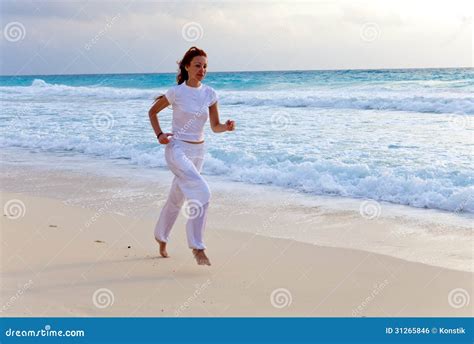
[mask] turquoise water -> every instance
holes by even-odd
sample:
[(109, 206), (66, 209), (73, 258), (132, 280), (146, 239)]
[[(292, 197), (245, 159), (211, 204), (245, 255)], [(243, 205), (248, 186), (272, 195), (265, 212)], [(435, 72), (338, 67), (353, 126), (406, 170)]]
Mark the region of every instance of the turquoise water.
[[(453, 212), (474, 212), (474, 175), (472, 166), (474, 98), (474, 69), (420, 69), (416, 70), (388, 70), (209, 73), (205, 82), (218, 90), (221, 121), (231, 118), (237, 121), (237, 132), (214, 135), (206, 126), (207, 153), (204, 174), (219, 175), (232, 181), (276, 185), (312, 194), (374, 199), (417, 207), (441, 209)], [(133, 74), (0, 77), (0, 94), (2, 105), (0, 146), (31, 150), (39, 154), (46, 152), (60, 154), (64, 152), (109, 161), (112, 167), (117, 159), (148, 168), (166, 168), (162, 146), (157, 144), (147, 114), (153, 98), (175, 83), (175, 74), (163, 74)], [(162, 127), (170, 129), (171, 111), (167, 109), (159, 115)]]

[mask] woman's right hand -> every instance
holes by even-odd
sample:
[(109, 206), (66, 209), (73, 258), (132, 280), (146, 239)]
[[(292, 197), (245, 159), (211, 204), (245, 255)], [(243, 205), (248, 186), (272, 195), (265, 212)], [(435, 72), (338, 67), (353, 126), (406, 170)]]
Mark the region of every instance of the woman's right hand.
[(173, 136), (173, 134), (171, 133), (164, 133), (160, 134), (158, 139), (160, 144), (168, 144), (169, 142), (168, 136), (169, 138), (169, 136)]

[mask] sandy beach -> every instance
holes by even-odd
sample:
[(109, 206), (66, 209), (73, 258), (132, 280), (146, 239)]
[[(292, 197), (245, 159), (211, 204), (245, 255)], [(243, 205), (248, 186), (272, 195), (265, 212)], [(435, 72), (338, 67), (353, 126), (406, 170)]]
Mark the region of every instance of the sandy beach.
[[(2, 173), (1, 272), (2, 316), (163, 316), (168, 317), (209, 316), (220, 317), (236, 316), (307, 317), (311, 316), (348, 317), (473, 316), (468, 297), (473, 294), (472, 256), (466, 255), (472, 239), (470, 229), (441, 223), (431, 228), (439, 238), (439, 248), (433, 238), (431, 247), (433, 251), (445, 248), (437, 257), (428, 250), (423, 251), (420, 238), (412, 234), (415, 229), (430, 225), (395, 214), (390, 217), (381, 216), (376, 221), (360, 216), (358, 209), (323, 211), (323, 207), (305, 204), (303, 198), (293, 197), (280, 193), (280, 198), (268, 199), (256, 185), (251, 202), (240, 193), (223, 187), (213, 178), (210, 183), (214, 191), (206, 235), (207, 251), (212, 263), (210, 267), (198, 266), (186, 244), (183, 215), (178, 218), (168, 250), (170, 258), (159, 258), (157, 245), (153, 238), (153, 228), (168, 187), (169, 172), (160, 172), (161, 179), (154, 184), (153, 193), (147, 194), (131, 182), (125, 185), (114, 177), (106, 178), (77, 172), (46, 169), (41, 173), (26, 167), (5, 166)], [(384, 243), (375, 249), (361, 249), (363, 240)], [(461, 234), (448, 240), (439, 233), (455, 229)], [(128, 190), (126, 197), (118, 197), (116, 190)], [(348, 247), (331, 247), (337, 240)], [(429, 239), (427, 230), (422, 236)]]
[(84, 343), (423, 343), (474, 343), (474, 79), (472, 1), (213, 1), (28, 1), (2, 1), (2, 28), (0, 78), (0, 344), (33, 340)]

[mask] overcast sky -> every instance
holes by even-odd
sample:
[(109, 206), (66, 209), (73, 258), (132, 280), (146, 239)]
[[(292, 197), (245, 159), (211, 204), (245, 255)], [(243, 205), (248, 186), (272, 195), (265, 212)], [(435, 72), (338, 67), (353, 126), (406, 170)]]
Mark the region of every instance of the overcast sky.
[(118, 0), (114, 1), (86, 0), (75, 1), (1, 0), (1, 75), (40, 74), (129, 73), (175, 72), (176, 62), (190, 46), (196, 45), (206, 50), (209, 57), (209, 71), (339, 69), (473, 67), (472, 1), (458, 0), (430, 1), (426, 0), (280, 1), (184, 1)]

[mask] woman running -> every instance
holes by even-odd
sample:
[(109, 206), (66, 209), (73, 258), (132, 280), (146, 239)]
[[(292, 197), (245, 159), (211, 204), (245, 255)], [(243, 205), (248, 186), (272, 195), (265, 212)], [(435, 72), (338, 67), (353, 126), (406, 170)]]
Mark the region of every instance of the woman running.
[[(155, 239), (159, 243), (161, 257), (168, 257), (166, 246), (173, 226), (186, 198), (187, 204), (186, 213), (187, 221), (186, 228), (188, 245), (191, 249), (196, 260), (199, 265), (211, 265), (209, 259), (204, 252), (206, 248), (203, 241), (204, 232), (211, 193), (208, 184), (200, 174), (202, 167), (205, 150), (204, 139), (204, 126), (209, 116), (212, 131), (218, 133), (235, 130), (235, 121), (227, 120), (225, 124), (220, 124), (218, 109), (218, 99), (214, 89), (202, 83), (207, 71), (207, 54), (202, 50), (196, 47), (191, 47), (179, 63), (179, 71), (177, 77), (177, 84), (169, 89), (164, 95), (158, 97), (149, 111), (149, 116), (151, 124), (160, 144), (165, 144), (165, 158), (168, 166), (174, 175), (168, 199), (163, 207), (154, 231)], [(173, 109), (172, 126), (172, 133), (164, 133), (159, 124), (158, 113), (171, 104)]]

